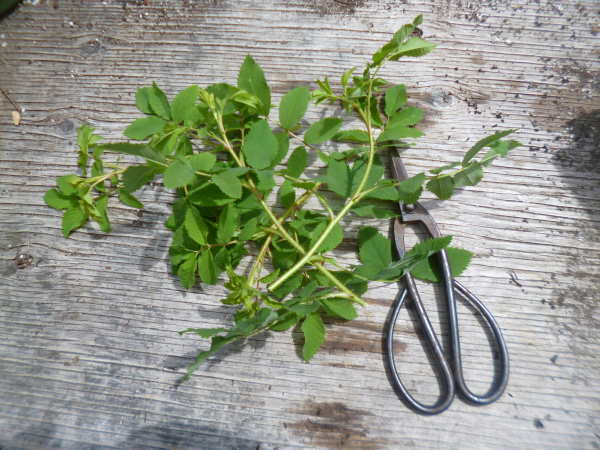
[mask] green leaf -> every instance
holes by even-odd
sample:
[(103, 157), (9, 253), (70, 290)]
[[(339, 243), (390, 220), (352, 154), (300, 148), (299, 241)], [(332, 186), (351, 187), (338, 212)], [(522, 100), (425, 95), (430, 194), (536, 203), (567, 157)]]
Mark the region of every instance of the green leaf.
[(164, 174), (164, 184), (166, 188), (174, 189), (191, 184), (195, 178), (195, 171), (187, 161), (177, 159), (166, 170)]
[(186, 231), (190, 238), (199, 244), (203, 245), (207, 244), (208, 226), (202, 217), (199, 211), (193, 206), (189, 206), (186, 210), (185, 214), (184, 225)]
[(473, 186), (479, 183), (483, 177), (484, 173), (481, 164), (475, 161), (470, 163), (463, 169), (455, 174), (453, 178), (454, 186), (456, 188), (460, 188), (466, 186)]
[(178, 334), (182, 335), (188, 333), (193, 333), (203, 338), (209, 338), (215, 335), (229, 331), (224, 328), (189, 328), (184, 330), (179, 331)]
[(461, 163), (459, 162), (455, 162), (433, 169), (429, 170), (430, 173), (436, 175), (441, 173), (447, 170), (449, 170), (461, 165)]
[(343, 74), (340, 81), (341, 81), (341, 84), (345, 89), (348, 85), (348, 83), (352, 75), (356, 69), (356, 67), (352, 67), (352, 68), (346, 70)]
[[(420, 279), (433, 282), (440, 282), (441, 280), (436, 256), (433, 255), (428, 258), (420, 261), (410, 271), (413, 276)], [(449, 246), (446, 250), (446, 254), (450, 265), (452, 276), (457, 277), (461, 275), (468, 266), (472, 258), (473, 254), (466, 250)]]
[(202, 252), (198, 261), (198, 272), (203, 282), (209, 284), (214, 284), (217, 282), (218, 270), (215, 264), (214, 257), (210, 249), (207, 249)]
[(410, 251), (406, 253), (406, 256), (410, 256), (415, 255), (421, 256), (425, 255), (428, 256), (441, 250), (445, 248), (450, 244), (452, 240), (452, 236), (444, 236), (442, 237), (426, 239), (416, 244)]
[(59, 188), (60, 193), (67, 196), (77, 194), (77, 188), (76, 186), (80, 183), (82, 179), (76, 175), (66, 175), (57, 178), (57, 184)]
[[(367, 158), (365, 157), (355, 161), (351, 169), (351, 184), (350, 193), (356, 193), (360, 183), (364, 176), (368, 165)], [(375, 186), (380, 181), (384, 174), (384, 168), (378, 156), (376, 154), (368, 177), (363, 189), (367, 189)]]
[(392, 201), (396, 202), (400, 200), (400, 195), (397, 188), (390, 186), (383, 185), (383, 186), (368, 194), (363, 198), (371, 198), (381, 200), (385, 200)]
[(258, 218), (253, 218), (242, 224), (242, 228), (238, 236), (238, 240), (241, 242), (251, 239), (254, 234), (258, 231)]
[(342, 130), (335, 134), (332, 139), (337, 142), (367, 143), (369, 143), (369, 137), (368, 133), (363, 130)]
[(294, 313), (301, 317), (305, 317), (311, 314), (316, 312), (322, 306), (318, 302), (298, 303), (295, 298), (289, 301), (293, 303), (286, 307), (289, 311)]
[(303, 146), (298, 146), (292, 153), (289, 158), (287, 162), (286, 169), (288, 175), (294, 178), (298, 178), (303, 173), (306, 168), (308, 159), (308, 154), (306, 150)]
[(125, 130), (123, 134), (131, 139), (138, 140), (144, 140), (150, 136), (163, 130), (166, 123), (166, 121), (159, 117), (153, 116), (137, 119), (130, 125)]
[(151, 109), (154, 114), (166, 120), (171, 120), (171, 112), (170, 108), (169, 103), (166, 96), (162, 90), (158, 87), (156, 83), (153, 83), (152, 87), (147, 91), (148, 97), (148, 101)]
[(233, 204), (227, 204), (221, 211), (219, 216), (217, 234), (217, 239), (219, 243), (226, 243), (230, 241), (233, 236), (238, 224), (239, 217), (239, 213)]
[(385, 97), (385, 114), (390, 117), (400, 108), (406, 105), (407, 100), (406, 87), (403, 85), (396, 85), (386, 90)]
[(256, 96), (245, 91), (245, 90), (240, 89), (235, 92), (231, 98), (233, 101), (246, 106), (250, 108), (253, 114), (254, 113), (261, 108), (262, 103)]
[(107, 212), (108, 200), (108, 195), (102, 195), (96, 200), (95, 205), (96, 210), (99, 216), (93, 218), (95, 219), (100, 226), (101, 230), (104, 232), (111, 232), (111, 225), (108, 216)]
[(285, 133), (273, 133), (278, 142), (278, 150), (277, 155), (271, 163), (270, 167), (273, 167), (278, 164), (284, 159), (287, 154), (289, 150), (289, 141), (290, 143), (289, 136)]
[(376, 274), (390, 265), (392, 261), (391, 241), (380, 233), (377, 229), (370, 227), (364, 227), (360, 229), (358, 236), (359, 246), (359, 256), (360, 260), (363, 265), (360, 272), (364, 277), (371, 278)]
[(171, 112), (173, 120), (179, 122), (183, 122), (187, 120), (193, 120), (197, 118), (196, 102), (197, 102), (199, 94), (199, 87), (195, 85), (192, 85), (178, 93), (171, 104)]
[(281, 126), (286, 129), (293, 129), (300, 121), (306, 112), (311, 98), (310, 90), (306, 87), (302, 86), (293, 89), (282, 97), (279, 110), (279, 118)]
[(264, 192), (269, 191), (275, 187), (274, 171), (270, 170), (260, 170), (256, 172), (257, 182), (256, 187), (259, 191)]
[(239, 199), (242, 195), (242, 186), (237, 174), (236, 175), (235, 169), (227, 169), (213, 177), (213, 181), (223, 193), (232, 198)]
[(452, 196), (454, 189), (454, 183), (453, 178), (447, 175), (443, 175), (432, 179), (426, 184), (427, 189), (436, 195), (439, 199), (444, 200), (448, 199)]
[(496, 142), (500, 139), (516, 131), (516, 129), (510, 129), (495, 133), (480, 140), (470, 148), (464, 156), (462, 161), (462, 165), (465, 166), (472, 158), (476, 156), (479, 151), (488, 146)]
[[(342, 225), (336, 224), (321, 244), (318, 249), (318, 253), (323, 253), (334, 249), (342, 243), (344, 236)], [(322, 233), (325, 229), (328, 224), (327, 222), (321, 222), (315, 229), (313, 233), (313, 237), (311, 245), (320, 237)]]
[[(303, 275), (301, 273), (297, 273), (288, 279), (278, 287), (271, 293), (277, 298), (283, 298), (292, 292), (296, 289), (299, 288), (302, 283), (303, 279)], [(277, 262), (276, 254), (273, 254), (273, 262), (275, 266)], [(295, 254), (292, 254), (293, 260), (295, 260)]]
[(230, 203), (235, 202), (235, 199), (223, 193), (223, 191), (215, 184), (208, 184), (192, 190), (189, 194), (188, 198), (190, 202), (196, 205), (204, 207), (218, 207)]
[(398, 217), (399, 213), (395, 211), (374, 205), (369, 203), (363, 204), (359, 203), (359, 204), (351, 209), (352, 212), (359, 216), (364, 217), (368, 217), (384, 219)]
[(507, 156), (508, 152), (513, 149), (522, 145), (519, 141), (511, 140), (506, 141), (498, 141), (490, 145), (491, 149), (484, 155), (480, 162), (482, 166), (486, 166), (491, 163), (492, 160), (499, 156), (503, 157)]
[(352, 301), (346, 298), (329, 298), (321, 300), (321, 302), (326, 309), (328, 313), (346, 320), (351, 320), (355, 319), (358, 315)]
[(157, 169), (146, 165), (134, 165), (136, 166), (131, 166), (126, 169), (122, 176), (122, 181), (124, 185), (124, 189), (128, 192), (134, 192), (146, 184), (153, 180), (157, 173)]
[(295, 199), (295, 191), (292, 182), (286, 179), (281, 185), (278, 194), (278, 198), (282, 206), (286, 208), (290, 207), (294, 203)]
[(266, 81), (263, 71), (250, 55), (247, 55), (240, 69), (237, 82), (238, 87), (256, 96), (261, 101), (261, 106), (258, 113), (264, 116), (268, 116), (271, 105), (271, 94), (270, 89)]
[(330, 117), (319, 120), (319, 121), (311, 125), (304, 135), (304, 141), (310, 145), (314, 145), (323, 143), (334, 137), (342, 125), (342, 120), (338, 118)]
[(134, 196), (131, 193), (124, 189), (119, 189), (119, 200), (124, 204), (131, 207), (140, 209), (144, 208), (144, 205)]
[(311, 359), (321, 346), (325, 340), (325, 327), (323, 321), (318, 313), (311, 313), (306, 318), (301, 325), (301, 329), (304, 335), (304, 343), (302, 352), (303, 358), (307, 361)]
[(78, 155), (78, 165), (82, 172), (82, 176), (87, 177), (87, 167), (90, 148), (94, 146), (102, 137), (93, 133), (94, 128), (88, 125), (84, 124), (77, 129), (77, 140), (79, 148)]
[(409, 107), (403, 109), (400, 111), (393, 114), (390, 118), (388, 126), (390, 128), (394, 128), (400, 126), (406, 126), (415, 125), (423, 119), (423, 112), (421, 109), (414, 107)]
[(388, 125), (384, 131), (377, 137), (377, 142), (381, 142), (393, 140), (398, 140), (406, 138), (417, 138), (423, 136), (423, 133), (419, 130), (415, 128), (406, 127), (401, 125), (392, 127)]
[(277, 321), (272, 325), (270, 327), (271, 330), (280, 332), (285, 331), (292, 327), (296, 325), (300, 319), (300, 317), (294, 313), (289, 312), (285, 314)]
[(428, 239), (418, 243), (400, 259), (393, 262), (378, 273), (374, 275), (372, 279), (385, 280), (391, 280), (398, 279), (403, 276), (406, 272), (411, 271), (414, 266), (422, 260), (426, 259), (435, 253), (448, 246), (452, 239), (451, 235), (442, 237)]
[(423, 185), (426, 181), (426, 177), (424, 173), (420, 173), (416, 175), (400, 182), (398, 186), (398, 189), (400, 200), (401, 201), (406, 204), (412, 204), (416, 202), (420, 197), (423, 189)]
[(265, 169), (271, 166), (279, 151), (279, 143), (268, 124), (265, 120), (262, 119), (257, 121), (252, 125), (243, 145), (242, 150), (249, 165), (257, 169)]
[(65, 238), (69, 236), (71, 232), (82, 226), (87, 222), (88, 216), (78, 207), (71, 207), (65, 211), (62, 220), (62, 228), (63, 234)]
[(350, 169), (345, 161), (339, 161), (331, 159), (328, 165), (325, 180), (330, 190), (345, 198), (346, 198), (351, 194), (352, 182)]
[(196, 279), (197, 259), (195, 253), (189, 253), (185, 255), (183, 262), (179, 266), (177, 270), (177, 274), (183, 286), (187, 289), (189, 289), (194, 286)]
[(395, 61), (404, 56), (415, 57), (423, 56), (427, 54), (433, 50), (437, 45), (431, 42), (429, 42), (417, 37), (412, 37), (406, 42), (400, 45), (393, 53), (390, 57), (390, 61)]
[(162, 154), (156, 151), (146, 144), (118, 143), (107, 143), (100, 146), (103, 150), (106, 150), (142, 157), (148, 160), (160, 163), (164, 162), (165, 158)]
[(55, 189), (50, 189), (45, 193), (44, 198), (45, 203), (50, 207), (60, 210), (76, 207), (77, 206), (77, 202), (76, 198), (67, 196), (63, 194)]
[(142, 112), (146, 114), (154, 114), (150, 106), (149, 98), (150, 96), (151, 87), (142, 87), (137, 89), (136, 94), (136, 105), (138, 109)]
[(200, 153), (197, 153), (188, 158), (188, 162), (193, 169), (197, 171), (207, 172), (211, 170), (215, 164), (216, 160), (216, 157), (213, 153), (204, 152)]
[(280, 273), (280, 269), (277, 269), (268, 275), (260, 279), (260, 282), (265, 284), (269, 284), (273, 282), (278, 278)]

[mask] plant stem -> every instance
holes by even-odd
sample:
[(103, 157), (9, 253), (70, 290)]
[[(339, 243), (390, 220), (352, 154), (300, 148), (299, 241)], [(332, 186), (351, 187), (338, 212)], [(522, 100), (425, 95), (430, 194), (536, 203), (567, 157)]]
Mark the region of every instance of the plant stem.
[(329, 223), (321, 235), (309, 250), (305, 252), (304, 256), (274, 282), (268, 287), (271, 291), (277, 288), (290, 277), (308, 263), (331, 232), (333, 229), (350, 210), (364, 195), (362, 191), (366, 184), (372, 168), (375, 152), (375, 144), (371, 122), (370, 101), (372, 89), (372, 78), (369, 84), (369, 90), (367, 96), (367, 104), (366, 113), (359, 109), (359, 114), (365, 123), (369, 137), (369, 151), (367, 165), (365, 172), (353, 196), (348, 199), (341, 210)]
[(112, 177), (120, 174), (124, 172), (125, 172), (126, 169), (120, 169), (107, 174), (103, 175), (93, 178), (91, 178), (87, 181), (91, 180), (95, 180), (94, 181), (90, 186), (90, 190), (100, 183)]
[[(272, 241), (273, 234), (277, 231), (273, 228), (269, 229), (270, 233), (263, 244), (251, 269), (249, 277), (249, 284), (253, 283), (256, 276), (258, 276), (263, 265), (264, 257)], [(322, 183), (317, 183), (312, 189), (308, 190), (292, 205), (284, 213), (278, 220), (281, 223), (290, 216), (306, 202), (309, 200), (312, 195), (316, 195), (316, 191), (321, 187)]]
[[(289, 273), (285, 279), (288, 278), (311, 259), (314, 255), (318, 248), (331, 231), (335, 225), (349, 210), (352, 205), (349, 201), (349, 206), (344, 208), (337, 217), (332, 220), (316, 244), (314, 245), (310, 254), (304, 249), (294, 237), (289, 234), (282, 224), (284, 219), (278, 219), (274, 214), (272, 210), (266, 203), (258, 191), (253, 180), (247, 176), (248, 185), (260, 204), (271, 220), (280, 234), (285, 239), (300, 253), (304, 255), (301, 259), (303, 263), (294, 267), (298, 266), (294, 272)], [(345, 286), (326, 268), (321, 264), (315, 261), (314, 266), (336, 286), (339, 290), (347, 295), (355, 302), (365, 306), (366, 304), (363, 300)], [(225, 147), (240, 167), (246, 167), (242, 159), (236, 154), (227, 137), (220, 114), (215, 114), (219, 129), (223, 139), (219, 140)], [(279, 286), (282, 282), (281, 278), (275, 281)], [(274, 288), (272, 284), (269, 288), (272, 292)]]

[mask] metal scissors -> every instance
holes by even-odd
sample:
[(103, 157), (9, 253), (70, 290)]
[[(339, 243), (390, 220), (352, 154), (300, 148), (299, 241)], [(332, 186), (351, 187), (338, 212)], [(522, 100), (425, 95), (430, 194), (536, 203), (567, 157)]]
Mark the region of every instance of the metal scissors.
[[(385, 340), (384, 356), (387, 361), (390, 380), (400, 398), (410, 407), (417, 412), (428, 415), (439, 414), (448, 408), (453, 400), (456, 392), (468, 402), (475, 405), (485, 405), (493, 402), (501, 396), (507, 385), (509, 372), (509, 361), (506, 343), (499, 327), (492, 314), (478, 298), (458, 281), (453, 279), (445, 250), (441, 250), (437, 255), (442, 279), (443, 288), (448, 310), (449, 348), (449, 357), (447, 358), (425, 310), (413, 277), (409, 272), (402, 277), (404, 285), (395, 301), (384, 330)], [(407, 300), (411, 301), (418, 317), (425, 338), (432, 352), (432, 361), (438, 368), (438, 375), (442, 385), (440, 395), (435, 403), (430, 405), (424, 404), (415, 399), (402, 382), (395, 362), (393, 341), (395, 325), (402, 307)], [(481, 315), (492, 333), (494, 342), (498, 352), (498, 359), (493, 383), (487, 393), (480, 395), (473, 393), (467, 386), (463, 374), (457, 308), (455, 294), (459, 294), (463, 298)], [(431, 237), (440, 237), (441, 233), (436, 223), (425, 207), (418, 203), (410, 205), (400, 203), (400, 218), (394, 221), (393, 232), (396, 249), (399, 257), (403, 256), (405, 252), (404, 234), (405, 224), (417, 224), (422, 226)], [(400, 181), (409, 178), (400, 156), (393, 156), (392, 165), (394, 177)]]

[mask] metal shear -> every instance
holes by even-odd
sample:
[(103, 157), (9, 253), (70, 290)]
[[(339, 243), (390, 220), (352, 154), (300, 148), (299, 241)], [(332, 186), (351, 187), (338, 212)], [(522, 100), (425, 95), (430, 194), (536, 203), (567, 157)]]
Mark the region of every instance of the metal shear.
[[(501, 396), (507, 385), (509, 372), (509, 359), (506, 343), (499, 327), (492, 314), (478, 298), (458, 281), (453, 279), (445, 249), (437, 253), (448, 310), (448, 323), (450, 343), (450, 350), (447, 358), (425, 310), (413, 277), (410, 273), (406, 273), (403, 278), (404, 285), (395, 301), (384, 330), (385, 340), (384, 357), (387, 361), (391, 383), (399, 397), (410, 407), (417, 412), (428, 415), (439, 414), (449, 407), (457, 392), (468, 402), (475, 405), (485, 405), (493, 402)], [(438, 373), (442, 386), (440, 395), (435, 403), (430, 405), (423, 404), (414, 398), (402, 382), (395, 362), (393, 341), (395, 325), (402, 307), (409, 298), (417, 314), (425, 338), (433, 354), (431, 359), (438, 368)], [(482, 395), (475, 394), (467, 386), (463, 374), (457, 308), (455, 296), (456, 292), (466, 300), (483, 318), (493, 335), (493, 339), (498, 352), (498, 361), (493, 382), (488, 392)], [(420, 224), (431, 237), (440, 237), (441, 233), (436, 223), (425, 207), (418, 202), (411, 205), (400, 203), (400, 218), (395, 220), (393, 226), (393, 234), (398, 257), (402, 257), (405, 253), (404, 232), (405, 224)], [(399, 156), (394, 156), (392, 160), (393, 175), (397, 180), (402, 181), (408, 178), (404, 164)]]

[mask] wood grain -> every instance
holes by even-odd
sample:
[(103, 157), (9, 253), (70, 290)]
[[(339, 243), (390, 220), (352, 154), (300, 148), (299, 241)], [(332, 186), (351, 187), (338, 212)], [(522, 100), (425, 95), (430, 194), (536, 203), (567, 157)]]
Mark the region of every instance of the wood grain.
[[(600, 7), (596, 1), (508, 1), (276, 0), (80, 1), (55, 0), (22, 5), (0, 22), (0, 85), (23, 110), (21, 126), (12, 125), (12, 104), (0, 97), (0, 323), (0, 448), (225, 448), (248, 449), (303, 448), (561, 448), (600, 448), (600, 318), (597, 282), (600, 271)], [(139, 217), (130, 209), (113, 205), (114, 231), (108, 236), (91, 227), (62, 239), (59, 214), (43, 205), (42, 196), (58, 176), (75, 169), (75, 127), (87, 122), (114, 139), (135, 116), (134, 89), (155, 80), (171, 95), (192, 83), (234, 82), (242, 58), (250, 52), (264, 68), (277, 100), (290, 88), (328, 74), (335, 81), (347, 67), (360, 66), (395, 29), (420, 12), (425, 15), (425, 36), (440, 44), (434, 53), (415, 62), (388, 66), (383, 77), (407, 84), (414, 103), (426, 110), (425, 136), (406, 154), (411, 173), (459, 157), (471, 143), (497, 128), (516, 128), (524, 146), (490, 168), (483, 184), (463, 191), (451, 203), (428, 202), (443, 232), (455, 236), (455, 243), (477, 253), (462, 281), (484, 300), (504, 329), (511, 357), (511, 377), (506, 394), (494, 405), (476, 409), (458, 400), (440, 417), (420, 417), (405, 408), (390, 389), (382, 363), (381, 329), (397, 287), (377, 284), (367, 295), (369, 304), (356, 322), (328, 325), (329, 342), (309, 365), (301, 362), (290, 334), (260, 335), (213, 358), (185, 385), (175, 383), (201, 344), (194, 337), (180, 338), (175, 331), (191, 326), (219, 326), (228, 322), (231, 312), (216, 302), (224, 293), (223, 287), (198, 287), (186, 293), (170, 273), (165, 259), (170, 237), (163, 224), (172, 198), (159, 184), (145, 189), (141, 197), (148, 207)], [(398, 332), (399, 362), (410, 386), (422, 399), (433, 399), (438, 388), (411, 322), (403, 319)], [(467, 379), (476, 391), (484, 391), (491, 379), (492, 353), (474, 315), (461, 306), (460, 318)], [(341, 254), (350, 259), (357, 224), (346, 222), (349, 239)], [(435, 300), (427, 295), (437, 329), (444, 320)], [(387, 223), (364, 221), (386, 231)], [(307, 117), (319, 117), (316, 107)]]

